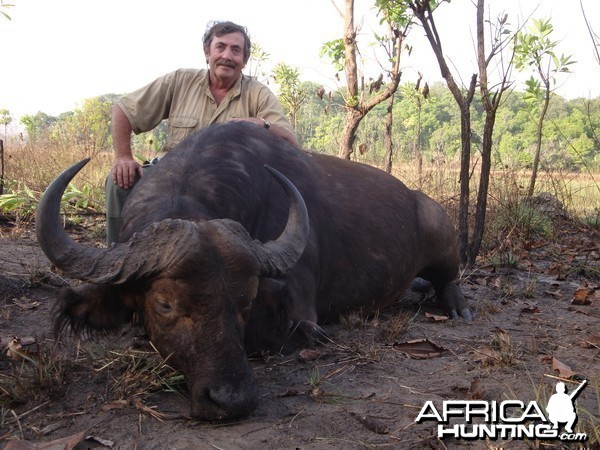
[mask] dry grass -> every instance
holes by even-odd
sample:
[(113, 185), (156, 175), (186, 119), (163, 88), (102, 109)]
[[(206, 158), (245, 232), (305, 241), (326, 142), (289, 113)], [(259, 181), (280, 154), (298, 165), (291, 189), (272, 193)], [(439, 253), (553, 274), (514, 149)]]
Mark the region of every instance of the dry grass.
[(26, 343), (15, 338), (4, 351), (5, 355), (11, 360), (7, 362), (8, 367), (0, 373), (0, 425), (2, 424), (2, 417), (10, 422), (11, 418), (7, 418), (7, 412), (11, 411), (15, 406), (30, 403), (42, 403), (49, 400), (58, 398), (63, 392), (67, 369), (68, 361), (63, 357), (43, 339), (38, 338)]
[(113, 382), (110, 389), (116, 400), (126, 400), (132, 398), (139, 398), (159, 390), (176, 393), (181, 396), (185, 390), (185, 382), (182, 375), (168, 365), (168, 360), (163, 360), (156, 350), (148, 351), (130, 349), (120, 352), (110, 351), (102, 365), (96, 372), (108, 372), (112, 374)]
[[(14, 184), (8, 187), (13, 190), (27, 186), (36, 193), (42, 193), (51, 181), (66, 168), (86, 157), (80, 150), (72, 149), (61, 149), (47, 145), (43, 147), (35, 147), (27, 144), (6, 149), (7, 159), (5, 165), (5, 178)], [(80, 172), (75, 182), (79, 187), (87, 184), (99, 188), (103, 188), (105, 177), (109, 173), (112, 162), (112, 153), (99, 153), (93, 157), (92, 162)]]

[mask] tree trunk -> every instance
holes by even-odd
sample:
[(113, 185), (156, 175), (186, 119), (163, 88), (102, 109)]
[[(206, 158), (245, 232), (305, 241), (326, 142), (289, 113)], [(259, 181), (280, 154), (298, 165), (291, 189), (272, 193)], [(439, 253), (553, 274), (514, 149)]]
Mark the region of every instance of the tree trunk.
[(404, 34), (397, 29), (394, 39), (395, 59), (392, 67), (388, 73), (391, 79), (390, 83), (386, 84), (384, 90), (365, 100), (361, 95), (364, 90), (364, 86), (359, 90), (358, 68), (356, 60), (357, 49), (356, 44), (356, 32), (354, 28), (354, 0), (345, 0), (346, 9), (344, 15), (344, 22), (345, 72), (348, 92), (345, 100), (346, 116), (346, 122), (340, 139), (339, 154), (341, 158), (349, 159), (354, 150), (353, 146), (356, 138), (356, 132), (361, 121), (374, 107), (387, 99), (395, 93), (398, 87), (401, 75), (399, 68), (400, 55)]
[(385, 166), (384, 168), (387, 173), (391, 174), (392, 170), (393, 146), (392, 133), (393, 116), (393, 112), (394, 94), (388, 100), (387, 105), (386, 120), (385, 125), (384, 140), (386, 152), (385, 155)]
[(476, 207), (475, 220), (467, 264), (469, 268), (475, 264), (477, 256), (480, 250), (485, 228), (485, 223), (487, 208), (487, 203), (489, 188), (489, 181), (492, 161), (491, 153), (493, 142), (493, 130), (495, 123), (497, 106), (486, 112), (483, 135), (482, 150), (482, 160)]
[(469, 236), (468, 217), (469, 213), (470, 177), (471, 133), (470, 106), (473, 98), (477, 80), (477, 75), (473, 74), (467, 91), (463, 93), (454, 79), (445, 59), (440, 38), (434, 20), (429, 0), (409, 1), (408, 5), (423, 26), (426, 36), (437, 59), (441, 74), (459, 107), (461, 116), (461, 154), (460, 187), (459, 218), (458, 235), (461, 264), (468, 264)]
[(4, 191), (4, 171), (5, 167), (4, 162), (4, 142), (1, 138), (0, 141), (0, 195), (3, 195)]
[(471, 146), (471, 131), (470, 108), (470, 101), (463, 100), (459, 105), (461, 113), (461, 153), (460, 176), (459, 224), (458, 231), (460, 259), (462, 264), (468, 264), (469, 225), (468, 218), (469, 218), (470, 188), (470, 168)]
[(360, 122), (365, 115), (354, 109), (348, 108), (347, 112), (346, 119), (340, 140), (340, 150), (339, 157), (349, 160), (354, 150), (354, 144), (356, 136), (356, 132), (359, 126)]
[(485, 113), (482, 148), (482, 161), (475, 215), (475, 220), (467, 262), (468, 268), (474, 265), (481, 246), (485, 229), (485, 220), (487, 209), (487, 202), (489, 187), (489, 180), (491, 169), (491, 154), (493, 142), (492, 140), (497, 108), (498, 108), (502, 89), (498, 96), (491, 96), (488, 88), (487, 61), (485, 51), (484, 22), (484, 0), (477, 0), (476, 24), (477, 38), (477, 55), (479, 74), (481, 98)]
[(356, 59), (356, 33), (354, 27), (354, 0), (345, 0), (344, 29), (345, 63), (345, 74), (347, 83), (348, 97), (345, 102), (347, 110), (346, 121), (342, 134), (340, 142), (340, 148), (339, 157), (349, 159), (354, 150), (353, 147), (355, 139), (355, 134), (362, 117), (356, 108), (359, 100), (358, 95), (358, 73)]
[(550, 98), (550, 91), (549, 84), (546, 84), (546, 90), (544, 100), (537, 127), (537, 134), (536, 147), (535, 151), (531, 177), (530, 182), (528, 189), (528, 196), (533, 196), (534, 194), (541, 153), (542, 140), (543, 136), (543, 125), (546, 113), (548, 109)]
[[(416, 156), (418, 164), (418, 186), (420, 190), (423, 185), (423, 167), (422, 144), (422, 125), (421, 118), (422, 106), (422, 102), (421, 98), (417, 96), (417, 104), (418, 111), (417, 120), (417, 133), (416, 152)], [(421, 94), (417, 93), (418, 96)]]

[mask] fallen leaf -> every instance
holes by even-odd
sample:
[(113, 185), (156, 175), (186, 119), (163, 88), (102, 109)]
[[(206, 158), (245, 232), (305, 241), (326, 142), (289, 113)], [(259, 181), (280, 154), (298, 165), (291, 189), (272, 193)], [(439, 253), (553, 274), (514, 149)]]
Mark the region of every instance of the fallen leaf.
[(477, 348), (469, 353), (473, 355), (473, 360), (481, 363), (485, 366), (492, 366), (496, 364), (501, 361), (501, 357), (499, 353), (494, 349), (487, 345), (482, 346)]
[(426, 312), (425, 315), (425, 317), (434, 321), (445, 321), (449, 319), (449, 317), (444, 315), (438, 315)]
[(480, 378), (475, 378), (471, 383), (469, 389), (467, 393), (467, 399), (470, 400), (479, 400), (483, 398), (483, 389), (482, 384)]
[(85, 440), (93, 441), (98, 443), (105, 447), (112, 448), (113, 448), (114, 444), (112, 441), (95, 436), (91, 435), (90, 436), (86, 436)]
[(490, 264), (480, 267), (480, 271), (490, 272), (491, 273), (495, 273), (496, 271), (496, 266), (492, 264)]
[(560, 377), (568, 379), (577, 374), (573, 371), (572, 370), (571, 368), (554, 357), (552, 359), (552, 366), (553, 370), (558, 371)]
[(320, 351), (315, 349), (304, 349), (299, 352), (298, 357), (299, 361), (307, 362), (316, 360), (322, 356), (323, 356), (323, 352)]
[(35, 443), (23, 440), (9, 440), (3, 450), (71, 450), (82, 441), (84, 440), (87, 430), (84, 431), (64, 438), (63, 438), (45, 443)]
[(575, 292), (571, 301), (572, 304), (579, 305), (590, 305), (592, 302), (591, 298), (594, 293), (594, 290), (586, 288), (578, 288)]
[(571, 306), (566, 309), (569, 311), (570, 311), (581, 314), (586, 316), (590, 316), (591, 315), (587, 312), (574, 306)]
[(403, 343), (394, 343), (392, 347), (401, 351), (410, 357), (416, 359), (427, 359), (441, 356), (446, 349), (432, 342), (428, 339), (422, 339), (420, 340), (414, 340)]
[(535, 305), (528, 304), (524, 304), (523, 309), (522, 307), (521, 312), (526, 313), (531, 313), (535, 314), (540, 313), (540, 309)]
[(29, 310), (37, 308), (41, 303), (38, 301), (34, 301), (25, 296), (23, 296), (19, 299), (13, 298), (12, 301), (15, 305), (24, 310)]
[(580, 340), (582, 341), (579, 345), (580, 347), (585, 348), (593, 348), (600, 349), (600, 335), (596, 334), (593, 334), (588, 337)]
[(560, 298), (561, 294), (560, 290), (550, 291), (551, 290), (547, 290), (543, 292), (545, 293), (543, 294), (557, 298)]
[(118, 400), (113, 402), (105, 404), (101, 407), (102, 412), (103, 411), (108, 411), (117, 409), (121, 409), (128, 405), (128, 402), (125, 400)]
[(16, 361), (20, 361), (23, 358), (24, 352), (23, 348), (18, 337), (14, 337), (8, 344), (6, 352), (6, 355), (10, 358)]

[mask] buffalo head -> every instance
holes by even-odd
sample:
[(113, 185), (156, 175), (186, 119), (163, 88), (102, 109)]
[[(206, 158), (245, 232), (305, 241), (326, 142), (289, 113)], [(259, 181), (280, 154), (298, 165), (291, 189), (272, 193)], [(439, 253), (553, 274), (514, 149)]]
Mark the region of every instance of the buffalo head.
[(184, 374), (190, 392), (192, 416), (208, 420), (236, 418), (251, 413), (257, 406), (258, 394), (253, 372), (246, 357), (244, 343), (244, 330), (258, 290), (261, 277), (273, 277), (285, 273), (302, 255), (308, 238), (309, 224), (306, 207), (300, 194), (287, 178), (273, 169), (268, 168), (283, 187), (290, 199), (289, 215), (285, 228), (277, 239), (264, 243), (254, 240), (238, 222), (226, 219), (199, 221), (167, 219), (155, 223), (136, 234), (127, 242), (116, 244), (107, 249), (88, 247), (72, 240), (62, 228), (59, 213), (61, 196), (69, 182), (88, 160), (84, 160), (68, 169), (55, 179), (43, 196), (36, 214), (36, 232), (41, 248), (50, 260), (68, 276), (88, 283), (61, 291), (55, 310), (55, 329), (59, 331), (67, 326), (74, 330), (115, 328), (137, 311), (141, 315), (150, 338), (163, 357)]

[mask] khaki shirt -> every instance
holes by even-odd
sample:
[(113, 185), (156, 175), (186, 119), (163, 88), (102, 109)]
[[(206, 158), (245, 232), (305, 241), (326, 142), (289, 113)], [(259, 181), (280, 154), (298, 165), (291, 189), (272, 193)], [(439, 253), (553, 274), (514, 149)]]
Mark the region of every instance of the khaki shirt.
[(117, 103), (129, 120), (133, 130), (137, 134), (154, 129), (163, 119), (168, 119), (168, 136), (163, 151), (168, 151), (192, 133), (205, 128), (212, 124), (225, 122), (232, 118), (258, 117), (271, 123), (288, 129), (293, 132), (278, 100), (269, 88), (252, 78), (243, 74), (218, 107), (210, 91), (208, 69), (179, 69), (157, 79), (146, 86), (120, 98)]

